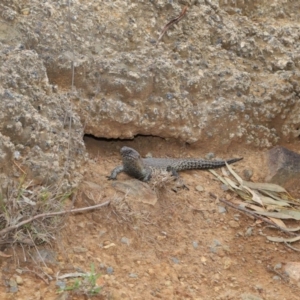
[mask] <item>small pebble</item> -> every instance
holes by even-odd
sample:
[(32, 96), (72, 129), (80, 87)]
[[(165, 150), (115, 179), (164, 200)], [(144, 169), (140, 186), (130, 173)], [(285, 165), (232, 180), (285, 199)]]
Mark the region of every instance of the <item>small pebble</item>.
[(218, 212), (221, 213), (226, 213), (226, 208), (223, 206), (218, 206)]
[(232, 220), (228, 222), (228, 225), (232, 228), (238, 228), (239, 227), (239, 223), (237, 221), (233, 220)]
[(128, 238), (124, 237), (121, 238), (121, 243), (128, 245), (130, 245), (130, 240)]
[(131, 278), (138, 278), (138, 275), (134, 273), (130, 273), (129, 276)]
[(282, 264), (280, 263), (279, 263), (275, 265), (274, 268), (275, 270), (280, 269), (282, 268)]
[(66, 283), (62, 281), (57, 281), (56, 283), (56, 287), (57, 285), (61, 290), (62, 288), (62, 290), (66, 288)]
[(281, 277), (276, 275), (274, 277), (273, 275), (273, 280), (279, 281), (280, 279), (281, 281)]
[(248, 237), (252, 235), (253, 229), (254, 228), (250, 227), (246, 230), (245, 235), (247, 237)]
[(9, 287), (10, 285), (9, 291), (10, 293), (14, 293), (18, 292), (18, 287), (17, 283), (14, 279), (10, 279), (9, 282)]
[(110, 275), (114, 273), (114, 271), (113, 267), (107, 267), (106, 271), (108, 275), (109, 274)]
[(203, 186), (199, 185), (198, 185), (194, 188), (199, 192), (203, 192), (204, 190)]
[(222, 190), (225, 191), (229, 190), (229, 189), (228, 185), (222, 184), (221, 187)]
[(210, 152), (206, 154), (205, 158), (209, 160), (210, 160), (215, 157), (215, 154), (212, 152)]
[(23, 283), (23, 280), (21, 276), (17, 275), (16, 275), (15, 279), (17, 284), (20, 285), (24, 284)]
[(192, 246), (193, 244), (194, 249), (197, 249), (198, 247), (198, 242), (194, 241), (193, 240)]
[(177, 258), (173, 257), (171, 259), (175, 264), (179, 264), (180, 262)]
[(86, 248), (82, 247), (74, 247), (73, 250), (74, 253), (84, 253), (88, 251)]
[(253, 171), (249, 169), (245, 169), (243, 172), (243, 177), (244, 175), (245, 180), (250, 180), (253, 175)]

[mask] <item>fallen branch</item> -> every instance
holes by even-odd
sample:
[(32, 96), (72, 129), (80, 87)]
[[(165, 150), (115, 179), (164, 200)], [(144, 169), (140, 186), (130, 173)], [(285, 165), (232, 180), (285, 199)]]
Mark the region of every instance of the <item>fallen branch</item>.
[(289, 248), (295, 251), (300, 252), (300, 249), (294, 247), (289, 244), (290, 243), (284, 242), (285, 245)]
[(20, 227), (37, 219), (42, 218), (46, 218), (54, 216), (61, 215), (69, 213), (74, 213), (86, 211), (96, 209), (101, 207), (106, 206), (110, 204), (110, 201), (106, 201), (106, 202), (92, 206), (75, 209), (73, 209), (62, 211), (57, 212), (47, 213), (40, 214), (28, 219), (21, 222), (15, 225), (11, 226), (8, 227), (0, 231), (0, 236), (2, 236), (10, 231), (14, 230)]
[(173, 25), (179, 22), (184, 16), (185, 15), (188, 8), (188, 6), (185, 6), (179, 16), (173, 19), (169, 22), (166, 24), (161, 33), (159, 37), (155, 46), (157, 47), (158, 44), (161, 39), (167, 30)]
[[(284, 232), (290, 235), (296, 236), (298, 235), (293, 232), (291, 232), (280, 226), (274, 223), (268, 219), (263, 217), (262, 216), (257, 214), (254, 212), (243, 207), (237, 206), (230, 202), (224, 199), (220, 198), (219, 201), (224, 203), (229, 206), (237, 210), (245, 213), (263, 221)], [(211, 193), (210, 194), (211, 196), (215, 198), (217, 197)]]

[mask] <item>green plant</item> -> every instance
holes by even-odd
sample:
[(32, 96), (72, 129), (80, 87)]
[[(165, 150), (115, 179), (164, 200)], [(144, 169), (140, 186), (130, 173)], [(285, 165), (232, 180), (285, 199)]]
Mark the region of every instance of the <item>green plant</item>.
[(65, 287), (60, 289), (59, 292), (67, 291), (76, 293), (77, 294), (82, 294), (90, 296), (94, 296), (99, 294), (101, 290), (101, 287), (97, 285), (97, 280), (101, 275), (96, 273), (95, 270), (94, 264), (91, 264), (91, 272), (84, 274), (82, 274), (82, 278), (78, 278), (74, 280), (71, 284)]

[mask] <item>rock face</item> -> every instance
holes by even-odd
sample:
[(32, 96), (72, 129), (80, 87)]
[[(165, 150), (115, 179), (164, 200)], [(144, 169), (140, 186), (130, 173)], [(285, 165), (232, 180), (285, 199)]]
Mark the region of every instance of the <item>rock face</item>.
[(300, 176), (299, 178), (300, 172), (300, 154), (297, 153), (283, 147), (277, 146), (266, 152), (267, 163), (266, 168), (268, 172), (266, 179), (266, 181), (276, 183), (285, 187), (290, 191), (293, 191), (293, 194), (300, 194)]
[(0, 165), (2, 174), (1, 187), (3, 192), (9, 183), (9, 177), (13, 176), (17, 177), (24, 176), (28, 179), (33, 179), (35, 184), (51, 185), (60, 181), (65, 188), (69, 188), (79, 180), (80, 176), (76, 169), (84, 157), (83, 128), (78, 116), (72, 112), (69, 101), (66, 95), (52, 93), (52, 87), (48, 82), (47, 74), (43, 62), (35, 51), (24, 49), (20, 46), (15, 48), (1, 45), (0, 58), (1, 62), (0, 69), (0, 95), (1, 99), (0, 122)]
[[(299, 69), (300, 27), (297, 13), (300, 7), (299, 0), (260, 1), (216, 1), (212, 0), (184, 1), (150, 1), (146, 0), (82, 1), (75, 0), (47, 1), (19, 1), (3, 0), (0, 5), (0, 50), (1, 54), (0, 77), (1, 110), (0, 115), (1, 141), (1, 166), (9, 169), (13, 157), (18, 158), (32, 172), (32, 176), (40, 181), (54, 182), (64, 173), (66, 158), (72, 170), (81, 163), (84, 151), (82, 136), (84, 123), (84, 133), (106, 138), (132, 138), (137, 135), (147, 135), (178, 138), (189, 143), (213, 141), (216, 147), (225, 146), (237, 141), (258, 147), (269, 147), (281, 141), (292, 141), (299, 137), (300, 119), (299, 90), (300, 74)], [(179, 23), (169, 29), (156, 48), (156, 41), (163, 27), (173, 18), (179, 15), (185, 5), (189, 5), (187, 13)], [(73, 60), (75, 70), (74, 83), (77, 93), (65, 94), (71, 89)], [(67, 127), (71, 117), (72, 121), (70, 140)]]

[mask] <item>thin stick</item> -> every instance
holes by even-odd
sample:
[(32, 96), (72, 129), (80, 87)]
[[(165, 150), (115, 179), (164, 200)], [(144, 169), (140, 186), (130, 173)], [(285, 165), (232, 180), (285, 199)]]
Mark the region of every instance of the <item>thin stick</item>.
[(110, 204), (110, 201), (106, 201), (106, 202), (92, 206), (75, 209), (68, 210), (62, 211), (57, 212), (47, 213), (40, 214), (28, 219), (21, 222), (15, 225), (11, 226), (8, 227), (0, 231), (0, 236), (1, 236), (24, 225), (33, 221), (40, 218), (46, 218), (58, 215), (62, 215), (63, 214), (81, 212), (96, 209), (101, 207), (106, 206)]
[(259, 215), (254, 212), (243, 207), (237, 206), (230, 202), (224, 199), (220, 198), (219, 201), (224, 203), (229, 206), (235, 209), (250, 215), (267, 223), (288, 234), (290, 235), (297, 236), (299, 236), (293, 232), (291, 232), (282, 227), (263, 217)]
[(49, 281), (44, 278), (43, 277), (43, 276), (34, 271), (30, 270), (26, 267), (25, 269), (21, 269), (25, 272), (29, 272), (34, 274), (41, 279), (48, 285), (49, 285)]
[(290, 248), (295, 251), (300, 252), (300, 249), (294, 247), (289, 244), (290, 243), (284, 242), (285, 245), (289, 248)]
[(173, 25), (179, 22), (184, 16), (185, 15), (188, 8), (188, 6), (185, 6), (179, 16), (173, 19), (165, 25), (159, 37), (155, 46), (157, 47), (158, 44), (161, 39), (167, 30)]
[(13, 162), (19, 169), (22, 173), (26, 175), (26, 173), (13, 159)]
[(290, 235), (297, 236), (299, 235), (289, 231), (282, 227), (274, 223), (268, 219), (263, 217), (262, 216), (257, 214), (253, 211), (247, 209), (243, 207), (237, 206), (230, 202), (224, 199), (219, 198), (221, 199), (218, 200), (233, 208), (237, 210), (241, 211), (254, 217), (263, 221), (284, 232)]

